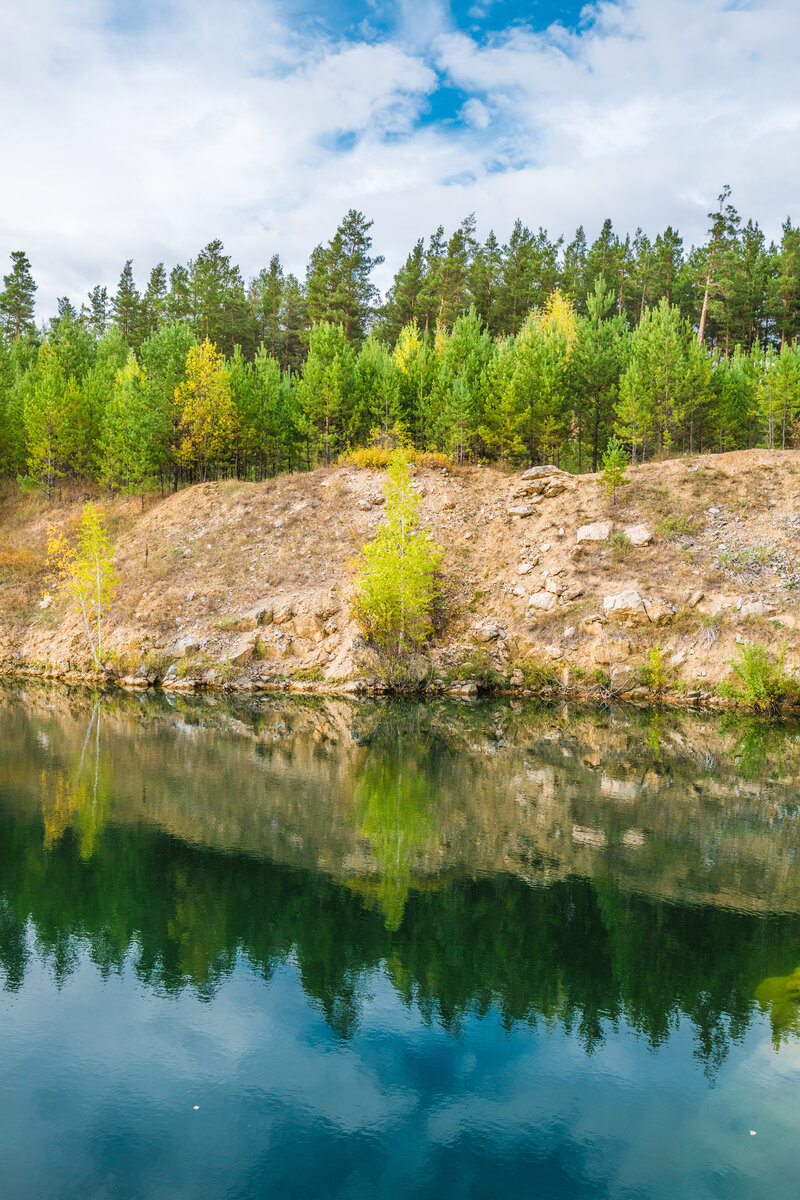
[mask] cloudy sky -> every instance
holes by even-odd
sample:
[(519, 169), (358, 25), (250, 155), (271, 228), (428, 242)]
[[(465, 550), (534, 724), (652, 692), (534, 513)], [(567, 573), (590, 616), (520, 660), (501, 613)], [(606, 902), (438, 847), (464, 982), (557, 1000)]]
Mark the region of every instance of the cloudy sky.
[(40, 317), (46, 317), (59, 293), (79, 302), (96, 282), (114, 286), (128, 256), (142, 285), (155, 261), (185, 261), (216, 236), (249, 278), (277, 251), (289, 269), (302, 273), (311, 247), (330, 236), (347, 208), (358, 207), (374, 220), (375, 249), (387, 257), (378, 282), (385, 287), (414, 240), (475, 211), (481, 237), (492, 228), (503, 241), (518, 215), (528, 225), (571, 234), (581, 221), (592, 237), (607, 215), (621, 231), (677, 225), (688, 243), (704, 236), (707, 212), (724, 183), (731, 183), (737, 207), (775, 236), (787, 214), (800, 220), (800, 103), (796, 62), (800, 20), (798, 0), (610, 0), (586, 6), (549, 0), (280, 0), (29, 0), (3, 4), (0, 13), (1, 162), (0, 265), (15, 248), (28, 252), (39, 287)]

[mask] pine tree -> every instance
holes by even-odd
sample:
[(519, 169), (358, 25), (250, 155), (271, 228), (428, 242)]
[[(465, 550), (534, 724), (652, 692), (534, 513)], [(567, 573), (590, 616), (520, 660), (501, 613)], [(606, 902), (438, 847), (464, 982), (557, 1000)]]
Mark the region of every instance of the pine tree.
[(111, 302), (112, 315), (127, 344), (135, 348), (139, 343), (141, 308), (141, 299), (133, 277), (132, 259), (125, 261), (116, 292)]
[(102, 474), (109, 484), (130, 491), (144, 491), (147, 484), (156, 472), (158, 461), (157, 413), (148, 402), (146, 375), (137, 362), (133, 351), (129, 351), (127, 362), (117, 371), (112, 393), (105, 410), (101, 442)]
[(110, 307), (107, 288), (97, 284), (88, 295), (88, 306), (82, 306), (82, 313), (89, 328), (96, 339), (100, 339), (105, 333), (108, 326)]
[(168, 288), (166, 271), (163, 263), (158, 263), (151, 271), (147, 286), (142, 301), (142, 337), (146, 338), (156, 331), (166, 318), (167, 310), (167, 294)]
[(345, 216), (327, 247), (318, 246), (312, 253), (307, 272), (307, 301), (309, 317), (313, 324), (325, 323), (341, 325), (345, 340), (357, 348), (365, 338), (373, 320), (378, 291), (371, 279), (372, 270), (384, 261), (382, 256), (371, 256), (372, 240), (369, 232), (373, 224), (360, 212), (351, 209)]
[(0, 294), (0, 333), (10, 340), (17, 340), (23, 336), (35, 333), (34, 313), (36, 285), (32, 278), (29, 260), (23, 251), (13, 251), (11, 255), (12, 267), (11, 272), (3, 276), (3, 290)]
[(143, 343), (140, 353), (140, 361), (146, 376), (147, 403), (152, 413), (154, 425), (153, 435), (155, 468), (163, 485), (165, 473), (171, 473), (173, 491), (178, 488), (179, 448), (181, 437), (181, 412), (176, 399), (177, 390), (184, 381), (188, 354), (196, 344), (191, 328), (185, 321), (163, 325)]
[(273, 255), (268, 268), (262, 269), (256, 277), (251, 280), (248, 289), (248, 299), (254, 324), (255, 336), (258, 344), (264, 346), (269, 354), (277, 358), (281, 358), (283, 347), (283, 334), (281, 322), (285, 282), (283, 269), (278, 255)]
[(424, 239), (419, 239), (399, 271), (395, 274), (393, 284), (387, 295), (381, 316), (380, 329), (381, 336), (392, 344), (396, 342), (402, 330), (408, 323), (417, 321), (420, 314), (420, 297), (425, 283), (425, 268)]
[(297, 388), (298, 401), (304, 414), (309, 451), (313, 450), (314, 460), (320, 454), (325, 465), (329, 465), (333, 456), (345, 446), (352, 416), (355, 397), (354, 356), (352, 348), (346, 341), (343, 327), (324, 322), (313, 327), (310, 336), (309, 352)]
[(593, 293), (587, 299), (587, 315), (577, 321), (575, 343), (568, 365), (568, 381), (577, 428), (578, 458), (578, 470), (582, 469), (582, 440), (587, 424), (591, 447), (592, 471), (597, 472), (600, 447), (605, 439), (606, 424), (611, 416), (618, 394), (620, 374), (624, 366), (627, 339), (624, 322), (620, 316), (614, 314), (614, 297), (612, 291), (604, 289), (601, 278), (597, 277)]

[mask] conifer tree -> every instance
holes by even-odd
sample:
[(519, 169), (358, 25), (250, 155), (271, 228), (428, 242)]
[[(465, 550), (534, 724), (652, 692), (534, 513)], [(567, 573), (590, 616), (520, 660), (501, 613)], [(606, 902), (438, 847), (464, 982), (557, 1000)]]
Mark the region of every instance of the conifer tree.
[(141, 297), (135, 283), (132, 268), (132, 259), (127, 259), (124, 265), (116, 292), (111, 302), (111, 309), (114, 320), (128, 345), (136, 347), (140, 340)]
[(24, 251), (11, 252), (12, 270), (3, 277), (3, 290), (0, 294), (0, 333), (9, 340), (17, 340), (26, 335), (35, 333), (34, 313), (36, 285), (32, 277), (30, 263)]
[(301, 378), (297, 386), (298, 400), (304, 414), (306, 432), (314, 460), (320, 455), (324, 464), (329, 466), (332, 456), (345, 446), (352, 416), (355, 397), (354, 381), (354, 356), (352, 348), (346, 341), (343, 326), (324, 322), (312, 328), (308, 356), (303, 366)]

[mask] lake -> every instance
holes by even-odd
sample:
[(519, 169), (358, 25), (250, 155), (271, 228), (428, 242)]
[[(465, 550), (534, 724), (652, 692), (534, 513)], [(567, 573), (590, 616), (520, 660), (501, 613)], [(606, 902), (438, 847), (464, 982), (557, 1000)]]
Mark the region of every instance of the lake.
[(800, 731), (745, 717), (499, 701), (458, 703), (100, 694), (25, 683), (0, 691), (0, 1195), (16, 1198), (489, 1197), (771, 1200), (797, 1195), (800, 1146)]

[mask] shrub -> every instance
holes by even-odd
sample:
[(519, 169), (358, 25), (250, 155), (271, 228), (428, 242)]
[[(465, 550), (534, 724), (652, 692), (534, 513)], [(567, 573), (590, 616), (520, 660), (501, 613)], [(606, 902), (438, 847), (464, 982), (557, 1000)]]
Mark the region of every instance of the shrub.
[(658, 645), (648, 650), (647, 661), (639, 670), (639, 676), (641, 683), (656, 692), (664, 691), (668, 679), (667, 666), (662, 648)]
[[(388, 469), (398, 451), (382, 445), (373, 445), (349, 450), (339, 456), (338, 464), (364, 469)], [(407, 462), (420, 467), (428, 467), (444, 469), (451, 469), (455, 466), (449, 457), (441, 453), (433, 451), (419, 451), (412, 448), (405, 448), (402, 452)]]
[(406, 660), (418, 653), (433, 634), (433, 614), (439, 590), (438, 573), (442, 554), (420, 522), (420, 499), (412, 487), (408, 461), (403, 451), (394, 451), (385, 488), (386, 501), (385, 522), (378, 530), (374, 539), (363, 548), (356, 562), (358, 574), (352, 612), (367, 643), (375, 647), (386, 671), (395, 670)]
[(782, 646), (774, 657), (765, 647), (755, 642), (746, 642), (737, 646), (737, 658), (730, 661), (736, 684), (724, 680), (720, 687), (720, 694), (744, 703), (758, 710), (769, 711), (777, 707), (780, 701), (798, 697), (798, 687), (796, 682), (785, 674), (786, 645)]

